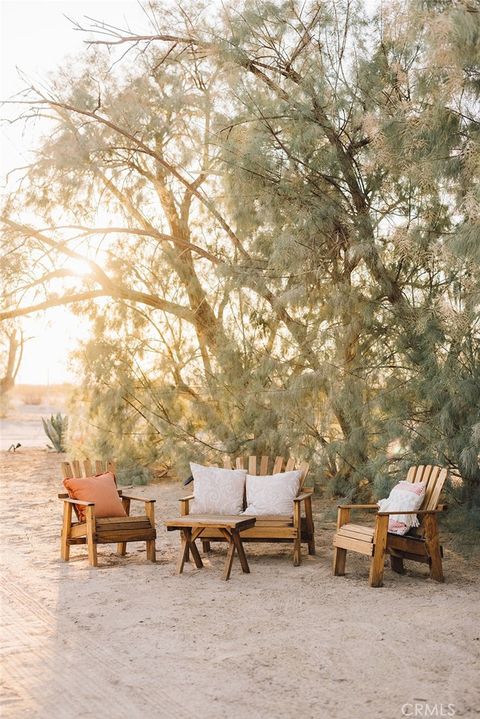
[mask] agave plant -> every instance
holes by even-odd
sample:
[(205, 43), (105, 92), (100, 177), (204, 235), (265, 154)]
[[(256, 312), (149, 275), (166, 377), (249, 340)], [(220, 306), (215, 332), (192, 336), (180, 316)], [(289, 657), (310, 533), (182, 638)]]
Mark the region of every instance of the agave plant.
[(54, 449), (58, 452), (66, 452), (66, 436), (68, 425), (68, 415), (63, 416), (60, 412), (55, 415), (51, 415), (50, 419), (46, 419), (42, 418), (43, 427), (46, 434), (53, 446), (47, 444), (48, 449)]

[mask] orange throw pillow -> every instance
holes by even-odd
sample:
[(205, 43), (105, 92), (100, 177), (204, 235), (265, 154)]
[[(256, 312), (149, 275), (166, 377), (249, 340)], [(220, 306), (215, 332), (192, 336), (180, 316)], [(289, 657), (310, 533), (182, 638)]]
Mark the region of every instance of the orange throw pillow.
[[(83, 478), (69, 478), (64, 480), (63, 483), (68, 493), (71, 498), (95, 503), (94, 512), (96, 517), (100, 518), (105, 517), (120, 517), (127, 516), (121, 500), (118, 495), (115, 478), (113, 472), (108, 472), (94, 476)], [(84, 507), (77, 505), (79, 513), (80, 520), (84, 522)]]

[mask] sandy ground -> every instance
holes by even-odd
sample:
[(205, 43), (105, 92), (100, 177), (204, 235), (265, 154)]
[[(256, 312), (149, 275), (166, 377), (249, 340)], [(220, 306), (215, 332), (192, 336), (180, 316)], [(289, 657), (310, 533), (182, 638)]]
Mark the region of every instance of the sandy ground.
[(42, 418), (48, 418), (57, 411), (57, 408), (48, 404), (41, 404), (37, 406), (31, 405), (18, 405), (12, 408), (7, 418), (0, 418), (0, 450), (7, 450), (12, 444), (17, 445), (18, 442), (24, 447), (45, 447), (50, 441), (45, 434), (42, 423)]
[[(187, 567), (181, 578), (174, 574), (179, 534), (164, 532), (161, 519), (177, 514), (176, 500), (183, 492), (175, 482), (136, 489), (136, 493), (157, 498), (158, 564), (146, 563), (143, 545), (132, 544), (127, 558), (117, 558), (108, 544), (99, 549), (99, 569), (88, 567), (85, 547), (73, 547), (70, 564), (59, 560), (61, 504), (57, 498), (59, 456), (25, 448), (14, 455), (3, 452), (0, 491), (2, 540), (1, 612), (3, 628), (1, 718), (61, 719), (68, 717), (116, 719), (198, 718), (273, 719), (293, 718), (366, 719), (411, 716), (476, 716), (479, 712), (479, 660), (480, 638), (478, 574), (476, 568), (446, 548), (445, 559), (446, 584), (430, 582), (422, 565), (411, 565), (403, 578), (386, 569), (384, 588), (369, 589), (367, 559), (350, 554), (345, 578), (334, 578), (331, 573), (333, 523), (322, 519), (316, 504), (318, 556), (306, 557), (300, 568), (293, 568), (288, 547), (280, 545), (246, 545), (252, 574), (243, 576), (236, 559), (229, 583), (220, 581), (225, 549), (215, 548), (203, 571)], [(436, 714), (425, 714), (427, 707), (436, 707)]]

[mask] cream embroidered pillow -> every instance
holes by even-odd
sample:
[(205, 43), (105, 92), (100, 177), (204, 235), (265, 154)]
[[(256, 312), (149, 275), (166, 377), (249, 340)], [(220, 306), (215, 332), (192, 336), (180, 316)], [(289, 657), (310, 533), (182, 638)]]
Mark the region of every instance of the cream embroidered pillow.
[(256, 476), (247, 474), (246, 481), (247, 507), (244, 514), (253, 515), (293, 515), (293, 501), (299, 490), (302, 473), (301, 469), (267, 476)]
[(214, 467), (207, 467), (194, 463), (189, 463), (194, 480), (194, 497), (191, 510), (192, 514), (211, 514), (236, 515), (242, 513), (246, 476), (246, 470), (237, 469), (233, 470)]

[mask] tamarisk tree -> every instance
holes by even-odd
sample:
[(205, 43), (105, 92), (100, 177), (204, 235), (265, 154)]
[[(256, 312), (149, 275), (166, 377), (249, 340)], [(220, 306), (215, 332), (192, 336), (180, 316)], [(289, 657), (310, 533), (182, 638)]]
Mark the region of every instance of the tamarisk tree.
[[(67, 302), (91, 315), (95, 334), (80, 353), (91, 420), (106, 451), (130, 438), (133, 445), (172, 461), (191, 456), (217, 458), (223, 453), (291, 451), (316, 463), (318, 481), (346, 495), (375, 481), (382, 492), (388, 475), (411, 461), (445, 463), (462, 474), (464, 499), (471, 503), (478, 497), (480, 422), (476, 397), (480, 388), (478, 320), (478, 117), (480, 12), (469, 2), (383, 2), (381, 14), (368, 21), (360, 2), (256, 2), (213, 10), (184, 4), (176, 16), (159, 3), (152, 5), (152, 33), (137, 35), (97, 22), (86, 28), (90, 44), (84, 70), (65, 68), (47, 93), (32, 87), (26, 92), (24, 118), (43, 116), (52, 127), (17, 193), (8, 198), (3, 215), (7, 241), (23, 250), (28, 242), (28, 261), (10, 289), (12, 299), (4, 319)], [(123, 54), (112, 68), (117, 45)], [(34, 227), (21, 214), (38, 217)]]

